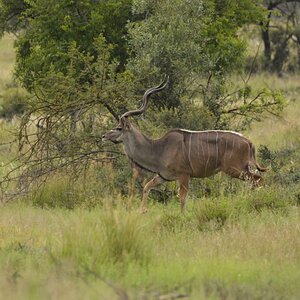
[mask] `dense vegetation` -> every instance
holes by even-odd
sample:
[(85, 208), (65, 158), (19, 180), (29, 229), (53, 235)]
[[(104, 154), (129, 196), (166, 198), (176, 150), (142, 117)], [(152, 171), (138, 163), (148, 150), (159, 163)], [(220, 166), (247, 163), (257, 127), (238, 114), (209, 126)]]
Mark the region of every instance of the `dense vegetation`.
[[(102, 153), (114, 153), (116, 149), (109, 149), (98, 140), (102, 132), (107, 130), (121, 113), (137, 105), (137, 98), (148, 88), (157, 84), (166, 73), (170, 77), (170, 83), (165, 93), (154, 99), (147, 116), (153, 126), (161, 128), (160, 132), (171, 127), (187, 127), (191, 129), (246, 129), (253, 120), (259, 120), (266, 114), (279, 114), (285, 103), (279, 91), (265, 87), (261, 90), (249, 87), (247, 74), (240, 85), (232, 85), (230, 77), (235, 72), (241, 73), (247, 47), (246, 39), (238, 32), (244, 27), (263, 22), (266, 16), (265, 8), (254, 1), (220, 1), (216, 0), (202, 1), (84, 1), (19, 1), (14, 4), (2, 0), (2, 31), (17, 33), (15, 77), (29, 94), (21, 104), (17, 97), (13, 107), (4, 106), (3, 116), (11, 117), (11, 110), (24, 114), (18, 135), (23, 182), (31, 183), (33, 178), (47, 175), (56, 169), (67, 168), (69, 173), (78, 174), (84, 171), (91, 160), (108, 160)], [(33, 132), (33, 126), (40, 130)]]
[[(298, 1), (178, 1), (123, 0), (95, 1), (4, 1), (0, 2), (0, 30), (4, 37), (0, 41), (0, 131), (1, 141), (0, 150), (3, 199), (0, 216), (0, 299), (97, 299), (174, 299), (182, 297), (193, 299), (298, 299), (300, 274), (299, 214), (300, 194), (299, 86), (297, 39)], [(170, 84), (167, 91), (155, 97), (143, 119), (135, 120), (144, 132), (156, 138), (170, 127), (184, 127), (190, 129), (224, 128), (242, 131), (257, 147), (259, 164), (269, 167), (264, 188), (254, 191), (247, 183), (229, 179), (224, 175), (193, 181), (190, 187), (186, 214), (180, 216), (176, 184), (171, 182), (151, 194), (150, 209), (146, 215), (139, 215), (141, 182), (137, 183), (135, 196), (129, 197), (131, 167), (121, 148), (102, 143), (100, 136), (116, 122), (118, 115), (136, 106), (145, 89), (157, 84), (165, 73), (170, 75)], [(270, 42), (267, 46), (266, 31)]]

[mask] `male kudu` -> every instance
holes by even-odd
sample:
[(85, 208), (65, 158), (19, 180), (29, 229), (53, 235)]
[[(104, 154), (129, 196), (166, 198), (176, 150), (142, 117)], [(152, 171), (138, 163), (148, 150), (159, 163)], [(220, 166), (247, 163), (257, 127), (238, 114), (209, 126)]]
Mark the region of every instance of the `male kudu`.
[(153, 188), (165, 181), (178, 181), (180, 186), (179, 193), (181, 204), (181, 210), (184, 210), (185, 202), (190, 178), (194, 177), (199, 178), (209, 177), (221, 171), (235, 178), (243, 180), (249, 180), (256, 185), (262, 185), (263, 181), (262, 177), (251, 170), (251, 166), (255, 166), (260, 172), (264, 172), (268, 169), (260, 167), (255, 158), (255, 148), (252, 142), (237, 132), (221, 130), (193, 131), (181, 129), (172, 129), (159, 139), (154, 140), (147, 137), (128, 121), (128, 117), (141, 114), (147, 109), (149, 96), (164, 89), (168, 82), (168, 78), (158, 86), (148, 89), (143, 96), (143, 105), (138, 109), (126, 112), (120, 117), (118, 126), (103, 135), (103, 140), (108, 140), (115, 143), (123, 142), (125, 151), (129, 159), (137, 166), (156, 174), (158, 174), (144, 186), (141, 207), (141, 212), (146, 212), (146, 204), (149, 191)]

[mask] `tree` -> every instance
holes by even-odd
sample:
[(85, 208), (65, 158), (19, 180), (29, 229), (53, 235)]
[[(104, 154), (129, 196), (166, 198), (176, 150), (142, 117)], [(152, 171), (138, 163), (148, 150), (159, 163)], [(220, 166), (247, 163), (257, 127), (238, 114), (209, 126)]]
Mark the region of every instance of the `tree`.
[[(280, 74), (289, 55), (289, 51), (290, 47), (289, 43), (292, 39), (298, 44), (298, 35), (299, 19), (300, 0), (265, 0), (264, 4), (268, 12), (267, 19), (261, 22), (262, 39), (264, 44), (264, 48), (265, 68), (270, 71), (276, 72)], [(298, 59), (300, 62), (300, 55)]]
[[(125, 70), (127, 56), (126, 23), (133, 18), (131, 12), (131, 0), (87, 1), (75, 0), (61, 1), (51, 0), (29, 1), (18, 1), (16, 6), (9, 1), (2, 0), (0, 5), (6, 9), (1, 11), (2, 31), (15, 32), (18, 36), (16, 45), (17, 55), (15, 75), (19, 81), (31, 94), (26, 106), (27, 110), (22, 119), (18, 135), (20, 155), (18, 159), (19, 163), (14, 171), (22, 170), (22, 182), (31, 182), (35, 179), (60, 168), (83, 169), (90, 160), (107, 160), (110, 153), (115, 153), (115, 149), (104, 149), (101, 143), (101, 132), (110, 122), (112, 118), (118, 118), (119, 113), (126, 109), (127, 98), (131, 98), (132, 75)], [(11, 172), (8, 177), (15, 176)]]
[(22, 15), (24, 11), (30, 7), (30, 6), (27, 1), (21, 0), (9, 1), (11, 0), (1, 0), (0, 3), (0, 37), (6, 32), (11, 33), (15, 33), (22, 29), (26, 27), (26, 20), (22, 18)]
[(119, 68), (123, 70), (127, 59), (126, 42), (124, 35), (126, 35), (126, 22), (132, 18), (131, 9), (131, 0), (88, 1), (72, 0), (65, 1), (47, 0), (39, 1), (24, 1), (22, 6), (20, 1), (20, 7), (19, 12), (15, 7), (7, 6), (7, 17), (15, 12), (18, 16), (18, 20), (22, 20), (26, 30), (20, 32), (17, 44), (17, 52), (16, 75), (25, 87), (30, 90), (33, 86), (35, 81), (46, 73), (52, 68), (65, 74), (69, 59), (67, 55), (69, 49), (73, 44), (77, 45), (81, 52), (88, 52), (94, 55), (93, 42), (100, 34), (104, 36), (109, 44), (113, 45), (112, 58), (119, 61)]
[[(265, 11), (257, 1), (222, 1), (218, 0), (202, 1), (196, 0), (184, 1), (180, 0), (172, 1), (135, 0), (135, 11), (145, 16), (144, 20), (132, 24), (129, 31), (131, 45), (134, 56), (129, 63), (129, 69), (139, 78), (144, 78), (150, 87), (159, 74), (170, 74), (171, 82), (167, 92), (168, 97), (163, 97), (164, 101), (153, 101), (158, 109), (168, 111), (166, 120), (176, 120), (174, 125), (178, 126), (178, 112), (183, 114), (182, 120), (192, 117), (194, 121), (191, 129), (219, 128), (244, 129), (252, 120), (261, 118), (263, 111), (268, 110), (272, 113), (277, 113), (282, 107), (282, 99), (279, 94), (268, 91), (257, 93), (249, 88), (246, 79), (244, 87), (235, 92), (229, 90), (229, 74), (236, 72), (243, 73), (242, 68), (246, 45), (245, 41), (239, 36), (238, 31), (242, 26), (252, 23), (257, 23), (264, 18)], [(204, 118), (195, 118), (199, 114)]]

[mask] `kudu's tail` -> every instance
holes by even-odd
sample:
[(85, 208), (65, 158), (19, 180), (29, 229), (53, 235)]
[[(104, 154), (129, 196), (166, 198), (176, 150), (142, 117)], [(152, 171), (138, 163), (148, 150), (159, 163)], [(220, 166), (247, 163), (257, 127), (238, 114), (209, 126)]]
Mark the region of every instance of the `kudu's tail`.
[(256, 154), (255, 147), (251, 142), (250, 145), (250, 150), (252, 158), (252, 160), (256, 167), (260, 172), (264, 172), (268, 171), (268, 168), (262, 167), (260, 166), (256, 160)]

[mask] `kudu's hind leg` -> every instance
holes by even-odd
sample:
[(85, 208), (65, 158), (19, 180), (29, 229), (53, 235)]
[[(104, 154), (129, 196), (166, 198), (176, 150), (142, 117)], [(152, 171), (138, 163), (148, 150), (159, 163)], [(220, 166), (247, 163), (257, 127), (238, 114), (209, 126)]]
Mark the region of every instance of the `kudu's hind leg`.
[(264, 181), (263, 177), (258, 174), (256, 174), (252, 172), (249, 169), (248, 174), (248, 176), (251, 183), (254, 188), (261, 187), (265, 186), (264, 185)]
[(190, 177), (188, 175), (179, 179), (178, 181), (180, 185), (179, 192), (179, 196), (181, 204), (181, 212), (183, 213), (185, 208), (186, 198), (188, 191), (189, 181)]
[(158, 175), (157, 175), (147, 183), (144, 187), (143, 192), (143, 196), (140, 210), (142, 214), (143, 213), (147, 212), (147, 207), (146, 209), (147, 203), (147, 198), (150, 191), (152, 189), (158, 185), (163, 183), (164, 181), (165, 180)]
[(232, 167), (227, 170), (226, 171), (225, 173), (234, 178), (240, 179), (244, 181), (250, 181), (253, 187), (259, 187), (263, 186), (264, 182), (263, 178), (258, 174), (253, 173), (249, 165), (248, 165), (243, 169), (245, 170), (240, 170), (237, 168)]

